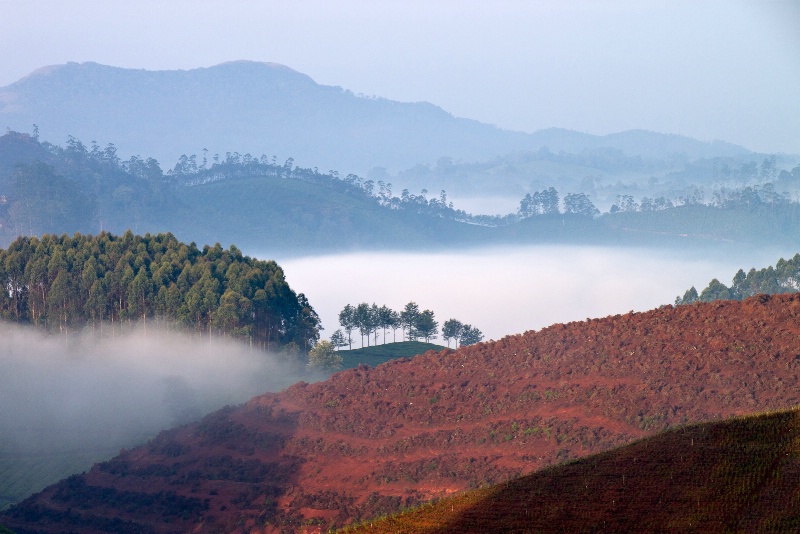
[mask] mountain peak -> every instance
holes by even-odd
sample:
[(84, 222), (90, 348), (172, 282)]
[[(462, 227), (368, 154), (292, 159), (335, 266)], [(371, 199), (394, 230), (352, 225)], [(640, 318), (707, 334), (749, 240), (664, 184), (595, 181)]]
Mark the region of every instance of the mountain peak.
[(91, 61), (85, 62), (69, 62), (62, 64), (54, 64), (41, 67), (10, 85), (15, 86), (31, 81), (37, 81), (41, 78), (70, 72), (93, 73), (104, 73), (111, 72), (128, 73), (132, 75), (139, 73), (148, 73), (158, 75), (179, 74), (190, 75), (206, 71), (214, 72), (229, 71), (272, 73), (280, 73), (304, 78), (313, 81), (310, 77), (283, 64), (272, 62), (261, 62), (249, 60), (231, 60), (207, 67), (199, 67), (188, 69), (173, 69), (151, 70), (122, 67), (107, 65)]
[(381, 98), (363, 98), (341, 88), (318, 84), (311, 77), (282, 64), (241, 59), (187, 70), (150, 70), (116, 67), (89, 62), (47, 66), (0, 90), (0, 127), (24, 132), (37, 123), (43, 139), (58, 143), (70, 136), (118, 145), (123, 157), (137, 154), (151, 156), (162, 162), (176, 161), (179, 156), (207, 148), (213, 153), (235, 152), (293, 157), (298, 165), (362, 174), (377, 166), (396, 172), (421, 164), (432, 164), (444, 156), (467, 162), (485, 161), (510, 152), (535, 150), (545, 145), (555, 153), (610, 147), (631, 155), (662, 157), (666, 154), (683, 153), (690, 157), (739, 154), (745, 151), (728, 145), (703, 143), (686, 138), (642, 132), (600, 136), (553, 128), (528, 135), (454, 116), (437, 105), (424, 102), (403, 103)]

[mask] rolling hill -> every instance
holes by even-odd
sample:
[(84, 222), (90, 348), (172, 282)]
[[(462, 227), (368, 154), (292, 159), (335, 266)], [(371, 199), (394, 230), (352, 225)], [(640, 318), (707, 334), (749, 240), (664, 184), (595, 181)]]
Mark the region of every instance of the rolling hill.
[(677, 425), (794, 406), (800, 401), (796, 385), (800, 372), (800, 295), (761, 296), (740, 302), (724, 301), (659, 309), (548, 327), (492, 342), (389, 362), (374, 368), (363, 366), (338, 373), (327, 381), (313, 384), (299, 383), (282, 392), (257, 397), (242, 405), (210, 414), (201, 421), (167, 431), (144, 445), (63, 481), (30, 498), (0, 516), (0, 522), (19, 532), (148, 532), (281, 531), (340, 526), (483, 485), (499, 483), (550, 466), (616, 447)]
[(617, 449), (544, 470), (498, 485), (451, 497), (406, 513), (345, 530), (350, 533), (432, 534), (436, 533), (537, 532), (796, 532), (800, 527), (800, 461), (795, 446), (800, 436), (800, 414), (794, 410), (715, 422), (683, 426)]
[(446, 347), (436, 344), (417, 341), (400, 341), (392, 343), (373, 345), (373, 346), (347, 350), (339, 350), (338, 353), (343, 358), (342, 367), (344, 369), (354, 368), (364, 364), (374, 367), (393, 359), (404, 358), (411, 358), (417, 355), (422, 354), (430, 350), (437, 351), (443, 350)]
[(503, 244), (564, 243), (603, 245), (719, 246), (797, 243), (799, 203), (786, 201), (710, 206), (695, 203), (659, 210), (606, 213), (597, 218), (583, 213), (557, 213), (521, 218), (515, 215), (504, 217), (472, 216), (448, 204), (445, 197), (394, 193), (383, 184), (351, 175), (342, 178), (335, 172), (324, 174), (319, 171), (237, 153), (209, 165), (182, 157), (183, 167), (165, 173), (153, 158), (121, 160), (114, 147), (87, 146), (73, 138), (64, 148), (16, 131), (0, 136), (0, 247), (23, 235), (124, 232), (130, 228), (137, 233), (172, 233), (185, 241), (204, 244), (229, 243), (272, 254), (318, 254), (323, 252), (361, 250), (435, 250)]

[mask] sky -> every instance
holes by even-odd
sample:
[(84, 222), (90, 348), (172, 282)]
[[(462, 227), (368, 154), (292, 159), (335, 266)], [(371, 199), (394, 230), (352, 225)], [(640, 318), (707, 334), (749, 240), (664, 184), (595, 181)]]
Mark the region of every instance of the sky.
[(522, 132), (557, 126), (600, 135), (634, 128), (681, 134), (703, 140), (723, 139), (762, 152), (800, 152), (800, 1), (782, 1), (595, 1), (345, 0), (341, 1), (147, 0), (0, 0), (0, 86), (5, 86), (45, 65), (90, 61), (122, 67), (153, 69), (191, 69), (239, 59), (278, 62), (311, 76), (316, 82), (401, 101), (429, 101), (454, 114)]

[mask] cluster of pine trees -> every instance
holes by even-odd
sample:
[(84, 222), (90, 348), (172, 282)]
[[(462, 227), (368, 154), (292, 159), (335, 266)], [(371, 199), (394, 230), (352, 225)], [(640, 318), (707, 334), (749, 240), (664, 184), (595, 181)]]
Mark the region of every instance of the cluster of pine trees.
[(207, 334), (214, 333), (242, 338), (259, 347), (274, 349), (292, 342), (307, 351), (319, 338), (320, 320), (303, 294), (295, 294), (285, 280), (283, 270), (273, 261), (262, 261), (245, 256), (234, 246), (224, 250), (219, 244), (199, 250), (194, 243), (186, 245), (170, 234), (136, 236), (130, 230), (120, 237), (105, 232), (98, 235), (19, 237), (5, 250), (0, 250), (0, 288), (0, 315), (4, 319), (31, 324), (44, 329), (63, 332), (89, 324), (96, 326), (106, 323), (154, 321), (170, 325), (179, 325)]
[(774, 267), (770, 266), (759, 270), (752, 268), (746, 273), (741, 269), (735, 274), (730, 288), (715, 278), (699, 294), (694, 286), (686, 291), (682, 297), (676, 297), (675, 305), (690, 304), (697, 302), (709, 302), (717, 300), (741, 300), (759, 294), (773, 294), (792, 293), (800, 291), (800, 254), (797, 254), (789, 260), (780, 259)]
[[(435, 313), (429, 309), (421, 310), (417, 304), (411, 300), (400, 313), (383, 305), (379, 307), (375, 304), (361, 303), (355, 306), (347, 304), (339, 314), (339, 321), (344, 331), (338, 329), (331, 337), (331, 345), (335, 348), (347, 346), (352, 349), (352, 332), (357, 329), (360, 333), (362, 346), (369, 346), (371, 335), (375, 345), (378, 341), (378, 332), (382, 330), (385, 344), (387, 330), (393, 331), (393, 340), (396, 341), (396, 330), (402, 329), (402, 338), (412, 341), (423, 339), (428, 343), (439, 334), (439, 324), (435, 319)], [(457, 344), (466, 345), (477, 343), (483, 339), (483, 335), (479, 329), (454, 319), (450, 319), (443, 324), (442, 336), (447, 342), (449, 347), (450, 340), (455, 340)]]

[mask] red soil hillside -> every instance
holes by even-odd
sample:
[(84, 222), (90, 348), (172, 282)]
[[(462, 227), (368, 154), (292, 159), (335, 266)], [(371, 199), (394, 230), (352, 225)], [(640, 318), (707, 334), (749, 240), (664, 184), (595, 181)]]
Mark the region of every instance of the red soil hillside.
[(425, 534), (507, 532), (703, 532), (800, 532), (800, 457), (797, 446), (800, 435), (800, 413), (791, 411), (681, 427), (612, 451), (551, 468), (502, 484), (450, 497), (402, 514), (346, 530), (350, 534)]
[(280, 393), (256, 397), (245, 405), (213, 413), (197, 423), (166, 432), (146, 445), (126, 452), (84, 474), (67, 479), (32, 497), (0, 517), (0, 522), (16, 531), (131, 532), (250, 532), (325, 528), (387, 513), (431, 498), (516, 477), (554, 463), (608, 449), (677, 424), (794, 406), (800, 398), (800, 295), (785, 295), (660, 309), (550, 327), (488, 343), (391, 362), (372, 369), (364, 367), (338, 373), (326, 382), (296, 385)]

